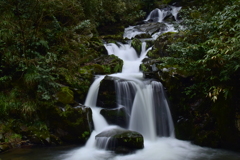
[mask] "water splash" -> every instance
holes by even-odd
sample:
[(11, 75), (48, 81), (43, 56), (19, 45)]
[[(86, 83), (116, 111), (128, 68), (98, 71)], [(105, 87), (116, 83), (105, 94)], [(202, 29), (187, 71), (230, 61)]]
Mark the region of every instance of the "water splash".
[(145, 21), (156, 22), (162, 22), (167, 15), (168, 11), (162, 10), (157, 8), (152, 11), (150, 13), (146, 19)]

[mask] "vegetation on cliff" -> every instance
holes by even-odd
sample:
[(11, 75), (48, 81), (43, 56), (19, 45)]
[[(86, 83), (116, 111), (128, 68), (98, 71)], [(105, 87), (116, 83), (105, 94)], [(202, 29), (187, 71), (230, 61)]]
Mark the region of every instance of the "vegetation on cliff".
[[(160, 79), (164, 82), (169, 92), (169, 97), (178, 109), (177, 113), (178, 117), (177, 131), (180, 138), (188, 139), (193, 141), (198, 144), (215, 147), (238, 148), (240, 137), (239, 128), (237, 124), (239, 109), (239, 96), (240, 64), (239, 40), (240, 30), (240, 14), (239, 1), (235, 0), (227, 1), (213, 1), (206, 0), (204, 1), (192, 1), (190, 7), (182, 9), (180, 13), (182, 23), (178, 33), (174, 33), (169, 36), (161, 35), (155, 43), (156, 48), (155, 53), (163, 56), (158, 61), (157, 67), (162, 70)], [(183, 128), (188, 128), (185, 133)]]

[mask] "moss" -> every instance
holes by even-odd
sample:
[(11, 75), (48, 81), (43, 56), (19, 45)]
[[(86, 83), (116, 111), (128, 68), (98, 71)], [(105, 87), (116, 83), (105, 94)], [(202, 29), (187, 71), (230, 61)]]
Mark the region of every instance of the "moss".
[(68, 105), (66, 105), (63, 111), (61, 108), (56, 108), (49, 110), (49, 122), (50, 128), (52, 132), (55, 136), (59, 137), (59, 139), (66, 143), (77, 143), (84, 144), (87, 140), (88, 139), (93, 128), (92, 114), (91, 109), (83, 106), (82, 107), (74, 108)]
[(142, 48), (141, 49), (142, 43), (139, 39), (135, 38), (134, 38), (131, 43), (131, 46), (135, 49), (138, 54), (139, 55), (140, 55)]
[(57, 97), (58, 102), (60, 102), (64, 104), (70, 104), (74, 102), (74, 95), (73, 91), (68, 88), (70, 87), (62, 87), (60, 91), (56, 94), (56, 99)]

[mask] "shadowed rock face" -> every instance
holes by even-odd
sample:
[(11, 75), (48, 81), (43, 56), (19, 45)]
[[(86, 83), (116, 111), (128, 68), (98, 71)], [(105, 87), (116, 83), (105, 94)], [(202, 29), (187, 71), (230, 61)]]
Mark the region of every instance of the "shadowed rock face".
[(90, 136), (91, 132), (93, 129), (92, 112), (91, 108), (86, 107), (84, 106), (80, 106), (75, 108), (68, 106), (63, 109), (56, 108), (48, 111), (49, 113), (49, 124), (52, 131), (54, 135), (64, 142), (69, 143), (77, 143), (84, 144)]
[(116, 109), (102, 109), (100, 112), (101, 116), (102, 114), (103, 116), (109, 124), (113, 125), (117, 125), (121, 127), (126, 128), (127, 126), (129, 117), (126, 117), (129, 115), (127, 115), (125, 110), (122, 106), (122, 108)]
[(106, 149), (107, 150), (111, 150), (115, 152), (116, 153), (121, 153), (125, 154), (134, 152), (135, 150), (144, 148), (144, 141), (143, 137), (140, 133), (133, 131), (123, 129), (119, 128), (116, 128), (101, 132), (100, 134), (96, 135), (95, 140), (96, 138), (96, 144), (98, 148)]
[(116, 109), (117, 107), (116, 100), (116, 96), (115, 85), (114, 81), (116, 78), (108, 76), (106, 76), (101, 82), (101, 84), (99, 90), (97, 102), (97, 106), (104, 108), (112, 109)]

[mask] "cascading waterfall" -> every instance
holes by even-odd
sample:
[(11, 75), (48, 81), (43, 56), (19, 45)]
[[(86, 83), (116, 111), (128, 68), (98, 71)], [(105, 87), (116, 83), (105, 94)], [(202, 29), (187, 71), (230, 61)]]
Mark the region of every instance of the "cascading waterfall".
[[(174, 137), (174, 129), (171, 114), (164, 94), (164, 90), (160, 82), (149, 80), (144, 80), (142, 72), (139, 71), (139, 67), (148, 52), (151, 48), (146, 49), (146, 42), (142, 42), (141, 53), (138, 55), (135, 49), (131, 45), (131, 41), (127, 44), (117, 43), (118, 44), (112, 43), (105, 44), (105, 48), (107, 49), (109, 55), (113, 54), (117, 56), (124, 61), (122, 72), (117, 74), (109, 75), (111, 76), (120, 78), (120, 80), (115, 80), (115, 87), (117, 94), (117, 99), (118, 107), (124, 107), (127, 114), (128, 129), (141, 133), (144, 137), (144, 139), (152, 141), (156, 140), (157, 136), (164, 137)], [(97, 148), (96, 147), (106, 148), (107, 144), (110, 140), (109, 138), (101, 137), (97, 139), (97, 143), (93, 140), (96, 134), (106, 129), (111, 128), (100, 113), (101, 108), (96, 106), (97, 97), (100, 84), (101, 80), (106, 76), (97, 76), (94, 82), (90, 88), (84, 105), (91, 107), (93, 114), (94, 130), (91, 135), (85, 147)], [(166, 16), (164, 10), (162, 13), (160, 10), (156, 10), (150, 13), (149, 18), (151, 18), (154, 14), (154, 17), (159, 19), (156, 21), (162, 21), (165, 16)], [(82, 150), (78, 151), (81, 152)]]
[[(144, 137), (144, 149), (138, 151), (134, 154), (128, 155), (115, 155), (108, 151), (99, 149), (96, 147), (105, 148), (108, 144), (114, 142), (107, 138), (101, 137), (97, 139), (97, 144), (95, 138), (96, 134), (110, 128), (111, 129), (119, 127), (117, 126), (109, 126), (106, 121), (100, 113), (101, 108), (96, 106), (98, 91), (100, 83), (104, 76), (95, 77), (96, 79), (90, 88), (84, 105), (91, 107), (93, 114), (93, 118), (95, 130), (92, 133), (86, 145), (65, 155), (64, 156), (66, 160), (133, 160), (144, 160), (148, 159), (155, 160), (190, 160), (211, 159), (211, 157), (206, 155), (208, 150), (191, 144), (188, 142), (178, 140), (174, 138), (174, 127), (169, 107), (164, 93), (164, 89), (161, 83), (156, 81), (143, 79), (143, 75), (139, 70), (139, 66), (141, 62), (151, 48), (146, 49), (146, 44), (144, 41), (142, 45), (142, 50), (139, 57), (130, 43), (128, 44), (117, 43), (119, 44), (110, 43), (105, 45), (109, 55), (113, 54), (121, 58), (124, 62), (122, 73), (109, 75), (113, 77), (118, 77), (118, 80), (115, 80), (115, 87), (117, 94), (118, 109), (124, 107), (127, 114), (128, 129), (141, 133)], [(152, 12), (147, 19), (152, 16), (156, 18), (158, 22), (163, 20), (166, 12), (157, 9)], [(174, 13), (180, 9), (172, 7), (172, 13), (176, 20), (178, 15)], [(130, 37), (134, 34), (130, 33)]]
[[(141, 62), (151, 48), (146, 49), (146, 43), (142, 43), (142, 50), (140, 55), (136, 53), (135, 49), (131, 47), (131, 43), (125, 44), (118, 43), (118, 44), (109, 43), (111, 44), (104, 44), (109, 54), (114, 54), (124, 60), (123, 73), (109, 75), (113, 77), (119, 77), (115, 81), (115, 87), (117, 95), (117, 108), (121, 109), (124, 108), (127, 114), (128, 129), (137, 131), (144, 135), (144, 149), (138, 150), (134, 154), (122, 155), (117, 155), (109, 151), (105, 150), (109, 144), (115, 147), (115, 141), (111, 141), (111, 138), (107, 137), (99, 137), (95, 140), (95, 136), (100, 132), (110, 129), (110, 130), (119, 129), (119, 126), (110, 126), (100, 113), (101, 108), (96, 105), (100, 83), (104, 78), (106, 76), (96, 76), (96, 78), (89, 90), (85, 103), (85, 105), (91, 107), (93, 115), (94, 129), (85, 146), (73, 149), (63, 149), (61, 145), (56, 152), (55, 147), (41, 147), (41, 149), (31, 149), (28, 147), (13, 151), (10, 152), (10, 157), (4, 153), (0, 155), (0, 159), (18, 159), (31, 160), (29, 159), (48, 160), (50, 159), (55, 160), (227, 160), (240, 160), (240, 154), (222, 150), (218, 150), (196, 146), (186, 141), (182, 141), (174, 138), (174, 128), (169, 107), (164, 93), (164, 89), (161, 83), (156, 81), (144, 79), (142, 74), (139, 70), (139, 66)], [(124, 37), (133, 37), (140, 34), (140, 32), (130, 33), (135, 29), (125, 31)], [(181, 8), (170, 6), (172, 8), (171, 12), (174, 18), (177, 20), (177, 12)], [(165, 32), (174, 31), (171, 25), (167, 24), (168, 28)], [(163, 32), (159, 32), (151, 36), (155, 39)], [(163, 17), (156, 17), (157, 21), (162, 21)], [(23, 152), (19, 151), (23, 149)]]

